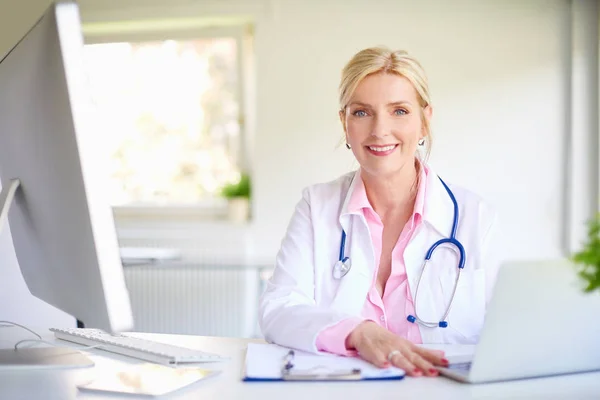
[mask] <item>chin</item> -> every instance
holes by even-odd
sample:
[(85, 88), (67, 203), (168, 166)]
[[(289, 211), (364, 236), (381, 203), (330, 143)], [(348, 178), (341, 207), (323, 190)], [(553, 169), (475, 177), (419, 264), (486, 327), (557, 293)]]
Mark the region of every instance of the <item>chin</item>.
[(400, 162), (388, 163), (369, 163), (361, 164), (361, 169), (370, 175), (383, 178), (391, 177), (400, 173), (406, 165), (410, 165), (411, 160), (404, 159)]
[(398, 167), (385, 167), (361, 166), (361, 169), (370, 175), (375, 177), (382, 178), (386, 178), (391, 177), (397, 174), (402, 170)]

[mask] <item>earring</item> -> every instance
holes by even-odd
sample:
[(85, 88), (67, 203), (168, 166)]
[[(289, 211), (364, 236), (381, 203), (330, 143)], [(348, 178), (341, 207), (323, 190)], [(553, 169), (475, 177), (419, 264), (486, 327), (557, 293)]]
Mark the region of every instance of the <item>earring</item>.
[(418, 145), (421, 146), (423, 146), (425, 142), (425, 140), (426, 139), (422, 138), (418, 141)]
[(351, 147), (347, 142), (346, 145), (345, 145), (347, 149), (351, 149)]

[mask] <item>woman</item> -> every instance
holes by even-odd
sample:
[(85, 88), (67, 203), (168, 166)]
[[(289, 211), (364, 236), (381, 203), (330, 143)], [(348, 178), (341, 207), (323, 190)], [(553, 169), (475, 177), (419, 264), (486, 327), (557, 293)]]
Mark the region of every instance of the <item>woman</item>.
[[(266, 339), (280, 345), (313, 352), (322, 351), (345, 355), (357, 355), (380, 367), (397, 366), (413, 376), (436, 376), (435, 366), (448, 365), (443, 352), (425, 349), (415, 345), (423, 343), (476, 343), (483, 323), (485, 310), (496, 274), (496, 264), (490, 260), (488, 248), (496, 214), (476, 195), (462, 188), (445, 184), (425, 162), (419, 149), (431, 146), (430, 122), (432, 111), (427, 80), (419, 62), (403, 51), (391, 51), (384, 48), (370, 48), (357, 53), (344, 68), (340, 88), (340, 119), (345, 133), (346, 147), (353, 152), (361, 168), (331, 182), (308, 187), (297, 206), (278, 254), (274, 273), (261, 299), (260, 310), (260, 326)], [(425, 255), (433, 244), (454, 235), (460, 244), (445, 243), (436, 248), (429, 262), (424, 266)], [(459, 270), (461, 246), (464, 247), (464, 267)]]

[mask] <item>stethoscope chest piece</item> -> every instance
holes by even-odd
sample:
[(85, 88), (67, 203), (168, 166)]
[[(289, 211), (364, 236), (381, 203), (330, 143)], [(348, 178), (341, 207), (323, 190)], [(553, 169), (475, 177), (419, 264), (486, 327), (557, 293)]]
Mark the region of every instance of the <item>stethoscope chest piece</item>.
[(349, 257), (345, 257), (341, 260), (338, 260), (335, 264), (333, 270), (333, 277), (338, 280), (345, 276), (350, 270), (352, 265), (352, 263)]

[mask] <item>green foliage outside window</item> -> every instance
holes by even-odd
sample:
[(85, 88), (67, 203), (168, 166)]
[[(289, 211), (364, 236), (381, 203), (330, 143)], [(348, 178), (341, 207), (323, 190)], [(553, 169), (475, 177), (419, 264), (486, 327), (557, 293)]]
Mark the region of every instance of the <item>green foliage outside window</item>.
[(249, 199), (251, 195), (251, 184), (249, 175), (245, 174), (242, 174), (240, 180), (236, 183), (231, 183), (223, 186), (221, 192), (224, 197), (229, 199), (239, 197), (247, 198)]
[(584, 279), (586, 283), (585, 292), (591, 292), (596, 290), (600, 290), (600, 212), (588, 224), (588, 234), (587, 241), (582, 250), (573, 255), (572, 259), (576, 264), (579, 270), (580, 277)]

